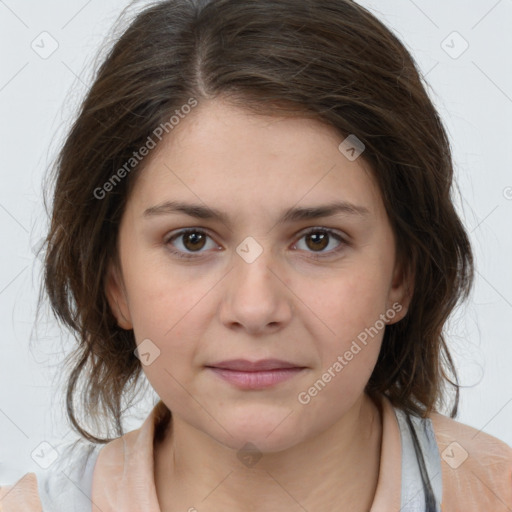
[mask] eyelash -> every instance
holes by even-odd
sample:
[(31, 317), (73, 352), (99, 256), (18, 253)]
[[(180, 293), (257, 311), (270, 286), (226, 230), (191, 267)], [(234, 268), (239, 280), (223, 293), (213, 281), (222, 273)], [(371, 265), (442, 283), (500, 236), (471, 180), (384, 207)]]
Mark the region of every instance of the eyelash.
[[(331, 237), (337, 239), (340, 243), (339, 247), (326, 253), (311, 253), (311, 257), (316, 260), (318, 260), (338, 254), (345, 246), (349, 245), (347, 241), (333, 230), (326, 228), (314, 227), (301, 234), (299, 240), (308, 235), (319, 232), (326, 233)], [(186, 253), (170, 248), (170, 242), (185, 235), (192, 233), (197, 233), (211, 238), (207, 232), (198, 228), (189, 228), (180, 231), (167, 238), (165, 243), (171, 253), (181, 258), (190, 260), (200, 257), (200, 253)]]

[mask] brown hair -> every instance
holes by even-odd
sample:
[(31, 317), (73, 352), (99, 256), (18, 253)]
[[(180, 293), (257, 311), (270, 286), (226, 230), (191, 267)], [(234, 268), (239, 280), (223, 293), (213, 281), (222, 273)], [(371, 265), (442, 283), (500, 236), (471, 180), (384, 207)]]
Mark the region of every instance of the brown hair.
[(317, 119), (335, 128), (343, 137), (353, 133), (367, 146), (363, 156), (378, 183), (397, 242), (397, 256), (414, 279), (414, 293), (405, 319), (386, 327), (381, 352), (366, 389), (370, 395), (385, 394), (395, 406), (422, 417), (445, 406), (447, 382), (457, 390), (451, 417), (456, 416), (459, 394), (457, 375), (443, 334), (445, 322), (459, 300), (468, 296), (473, 278), (473, 261), (468, 237), (452, 203), (452, 161), (449, 140), (410, 54), (391, 31), (364, 8), (349, 0), (169, 0), (155, 3), (141, 11), (113, 46), (98, 71), (55, 164), (55, 185), (43, 280), (54, 314), (79, 340), (72, 356), (73, 367), (67, 383), (67, 412), (73, 427), (85, 438), (98, 442), (109, 441), (90, 432), (78, 421), (75, 395), (79, 392), (84, 419), (102, 418), (122, 436), (122, 401), (141, 379), (141, 363), (133, 353), (136, 346), (133, 331), (119, 328), (105, 296), (106, 269), (111, 261), (118, 263), (117, 242), (119, 223), (131, 190), (146, 161), (142, 161), (99, 200), (96, 192), (145, 144), (155, 129), (191, 99), (224, 97), (234, 105), (255, 113), (304, 116)]

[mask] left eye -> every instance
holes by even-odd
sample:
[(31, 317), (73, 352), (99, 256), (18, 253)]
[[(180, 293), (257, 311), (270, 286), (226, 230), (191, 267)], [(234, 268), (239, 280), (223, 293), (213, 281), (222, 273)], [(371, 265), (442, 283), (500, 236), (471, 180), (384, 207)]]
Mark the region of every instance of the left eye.
[[(303, 234), (299, 240), (306, 239), (306, 250), (310, 249), (314, 253), (321, 253), (312, 255), (313, 258), (317, 258), (331, 255), (340, 251), (346, 243), (342, 236), (332, 230), (324, 228), (314, 228)], [(200, 229), (194, 228), (193, 229), (183, 230), (169, 237), (165, 242), (168, 245), (175, 247), (173, 241), (180, 240), (182, 248), (177, 249), (169, 248), (172, 253), (182, 258), (194, 258), (199, 256), (194, 253), (200, 253), (201, 249), (205, 248), (207, 239), (211, 237), (204, 231)], [(338, 246), (328, 251), (324, 251), (330, 244), (333, 238), (338, 241)], [(213, 249), (217, 246), (213, 243)], [(300, 244), (296, 243), (294, 247)]]
[[(301, 236), (301, 239), (305, 238), (307, 248), (312, 249), (314, 253), (321, 252), (320, 258), (322, 257), (324, 252), (328, 252), (330, 254), (336, 253), (344, 246), (344, 239), (333, 231), (325, 228), (313, 228)], [(338, 239), (338, 246), (330, 251), (323, 251), (330, 243), (332, 239)], [(320, 256), (314, 255), (315, 258)]]

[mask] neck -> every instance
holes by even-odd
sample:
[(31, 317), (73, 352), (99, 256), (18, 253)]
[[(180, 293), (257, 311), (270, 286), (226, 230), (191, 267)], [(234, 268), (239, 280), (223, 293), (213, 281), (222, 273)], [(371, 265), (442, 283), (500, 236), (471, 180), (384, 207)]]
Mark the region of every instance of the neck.
[(285, 451), (265, 454), (257, 463), (250, 467), (243, 465), (237, 457), (236, 451), (218, 443), (210, 437), (173, 416), (161, 442), (155, 444), (155, 481), (161, 512), (175, 512), (200, 510), (201, 512), (250, 510), (254, 512), (273, 510), (281, 508), (314, 512), (324, 510), (337, 510), (366, 511), (370, 509), (377, 485), (380, 457), (382, 426), (381, 412), (376, 404), (364, 393), (359, 401), (337, 422), (324, 432)]

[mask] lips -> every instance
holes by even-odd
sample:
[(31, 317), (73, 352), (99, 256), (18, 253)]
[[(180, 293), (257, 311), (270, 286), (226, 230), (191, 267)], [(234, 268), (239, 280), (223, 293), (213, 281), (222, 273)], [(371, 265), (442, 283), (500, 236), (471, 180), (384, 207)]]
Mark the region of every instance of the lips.
[(218, 362), (204, 367), (218, 378), (241, 390), (253, 391), (271, 388), (285, 382), (302, 373), (307, 368), (291, 362), (277, 359), (268, 359), (257, 361), (251, 361), (243, 359), (235, 359)]
[(277, 359), (267, 359), (253, 362), (245, 359), (235, 359), (223, 361), (209, 365), (206, 367), (243, 372), (257, 372), (281, 369), (299, 368), (303, 368), (302, 366), (289, 362)]

